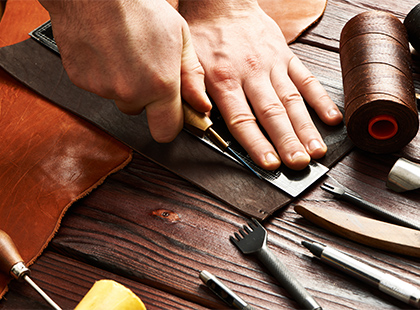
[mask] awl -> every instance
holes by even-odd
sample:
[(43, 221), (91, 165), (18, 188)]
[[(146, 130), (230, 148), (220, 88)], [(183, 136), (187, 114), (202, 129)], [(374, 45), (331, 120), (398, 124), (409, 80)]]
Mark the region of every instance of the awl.
[(252, 172), (259, 178), (261, 179), (261, 176), (244, 161), (229, 145), (212, 127), (213, 123), (209, 117), (205, 114), (199, 112), (195, 110), (187, 103), (183, 101), (184, 119), (184, 126), (192, 133), (202, 138), (202, 137), (206, 136), (212, 142), (224, 152), (226, 152), (235, 158)]
[(0, 270), (7, 274), (9, 274), (16, 279), (21, 280), (25, 280), (29, 284), (47, 301), (50, 306), (56, 310), (61, 310), (61, 308), (42, 290), (39, 286), (35, 284), (29, 276), (30, 271), (24, 263), (22, 258), (19, 253), (13, 241), (7, 233), (1, 230), (0, 231)]

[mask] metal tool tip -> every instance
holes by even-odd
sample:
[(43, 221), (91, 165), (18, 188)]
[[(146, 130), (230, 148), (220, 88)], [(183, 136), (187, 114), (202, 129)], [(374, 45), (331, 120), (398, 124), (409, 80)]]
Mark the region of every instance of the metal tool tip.
[(212, 275), (208, 272), (205, 270), (204, 270), (200, 272), (199, 276), (201, 280), (202, 280), (204, 284), (208, 284), (206, 283), (211, 279)]
[(301, 243), (305, 248), (310, 249), (310, 248), (312, 244), (310, 242), (306, 241), (302, 241)]

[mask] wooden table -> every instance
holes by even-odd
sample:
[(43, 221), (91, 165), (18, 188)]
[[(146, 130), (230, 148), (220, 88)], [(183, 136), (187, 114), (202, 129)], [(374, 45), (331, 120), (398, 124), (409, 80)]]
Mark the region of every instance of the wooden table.
[[(65, 216), (58, 233), (48, 248), (32, 267), (32, 277), (63, 309), (73, 309), (97, 279), (111, 278), (132, 289), (145, 303), (148, 309), (226, 309), (225, 305), (204, 286), (198, 276), (200, 270), (207, 270), (217, 276), (233, 290), (258, 309), (295, 309), (299, 307), (254, 258), (242, 255), (229, 241), (229, 237), (248, 220), (244, 217), (189, 183), (135, 153), (132, 162), (123, 170), (111, 176), (98, 188), (87, 197), (73, 205)], [(314, 239), (328, 244), (369, 262), (381, 269), (420, 287), (420, 260), (373, 249), (332, 234), (312, 224), (295, 213), (292, 206), (288, 206), (263, 223), (269, 233), (269, 247), (297, 276), (301, 282), (325, 309), (409, 309), (408, 305), (398, 301), (361, 282), (339, 272), (317, 260), (300, 244), (302, 240)], [(418, 205), (420, 201), (419, 191), (397, 194), (387, 189), (385, 184), (388, 173), (398, 156), (420, 159), (420, 136), (398, 155), (374, 155), (355, 149), (332, 168), (328, 175), (299, 197), (295, 202), (312, 206), (329, 207), (366, 216), (372, 216), (346, 203), (334, 200), (331, 195), (321, 190), (319, 186), (323, 181), (333, 182), (337, 181), (387, 209), (416, 218), (420, 216)], [(418, 2), (413, 0), (392, 1), (356, 0), (330, 0), (325, 13), (321, 20), (290, 47), (318, 78), (338, 105), (343, 106), (343, 96), (338, 49), (340, 32), (345, 23), (353, 16), (367, 10), (378, 9), (393, 13), (402, 20)], [(45, 303), (28, 285), (13, 281), (5, 298), (0, 303), (0, 309), (50, 309)], [(416, 85), (418, 91), (420, 86), (417, 78)]]

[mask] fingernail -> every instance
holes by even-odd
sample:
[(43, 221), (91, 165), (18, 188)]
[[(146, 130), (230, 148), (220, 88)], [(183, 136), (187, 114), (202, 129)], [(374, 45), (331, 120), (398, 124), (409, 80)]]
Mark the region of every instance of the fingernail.
[(310, 152), (314, 152), (316, 150), (320, 149), (324, 149), (324, 145), (318, 140), (315, 139), (310, 141), (308, 147)]
[(275, 154), (271, 152), (270, 152), (265, 155), (265, 162), (270, 165), (275, 164), (279, 164), (280, 162), (280, 161), (279, 157)]
[(305, 158), (305, 161), (307, 159), (308, 155), (306, 153), (299, 151), (292, 154), (291, 158), (293, 162), (294, 162), (299, 159), (302, 158), (302, 159)]
[(328, 115), (330, 118), (334, 118), (341, 113), (336, 109), (331, 109), (330, 111), (329, 109)]

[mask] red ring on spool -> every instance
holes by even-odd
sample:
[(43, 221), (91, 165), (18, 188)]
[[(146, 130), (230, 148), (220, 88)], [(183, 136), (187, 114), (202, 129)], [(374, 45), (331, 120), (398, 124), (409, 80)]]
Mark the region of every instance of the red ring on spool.
[(378, 140), (386, 140), (392, 138), (398, 131), (398, 124), (396, 120), (393, 116), (387, 115), (380, 115), (370, 119), (368, 126), (368, 131), (370, 135), (374, 138)]

